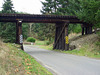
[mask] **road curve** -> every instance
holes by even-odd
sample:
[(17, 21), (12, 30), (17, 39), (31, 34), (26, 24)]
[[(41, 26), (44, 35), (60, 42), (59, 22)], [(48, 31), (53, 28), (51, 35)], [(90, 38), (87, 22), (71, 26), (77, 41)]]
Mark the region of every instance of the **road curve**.
[(42, 63), (43, 67), (44, 66), (48, 69), (55, 75), (100, 75), (100, 60), (93, 59), (82, 56), (78, 56), (74, 55), (61, 53), (59, 52), (51, 51), (43, 49), (38, 48), (31, 46), (24, 46), (24, 48), (25, 52), (32, 56), (37, 60)]

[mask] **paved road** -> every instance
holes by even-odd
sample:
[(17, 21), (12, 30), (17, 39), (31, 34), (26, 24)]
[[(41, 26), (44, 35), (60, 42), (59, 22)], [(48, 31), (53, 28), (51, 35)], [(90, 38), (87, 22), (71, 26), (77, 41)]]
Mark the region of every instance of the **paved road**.
[(81, 56), (77, 56), (68, 54), (61, 53), (53, 51), (46, 50), (37, 48), (36, 47), (28, 46), (24, 46), (25, 52), (29, 54), (35, 58), (37, 60), (42, 63), (42, 65), (49, 69), (49, 70), (53, 72), (54, 75), (100, 75), (100, 60), (93, 59)]

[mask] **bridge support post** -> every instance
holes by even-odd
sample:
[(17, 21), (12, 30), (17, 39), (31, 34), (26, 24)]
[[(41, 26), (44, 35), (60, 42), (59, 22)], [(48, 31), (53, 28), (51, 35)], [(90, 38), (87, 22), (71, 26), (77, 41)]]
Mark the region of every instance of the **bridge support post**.
[(85, 27), (85, 35), (89, 34), (88, 33), (88, 27)]
[(89, 34), (92, 34), (92, 26), (90, 26), (89, 29)]
[(84, 27), (82, 27), (82, 35), (84, 35)]
[(68, 28), (69, 22), (63, 22), (61, 23), (56, 23), (56, 29), (55, 36), (55, 40), (53, 48), (54, 49), (67, 50), (69, 50), (69, 46), (68, 35)]
[(64, 29), (65, 27), (63, 22), (59, 23), (56, 23), (55, 27), (56, 26), (55, 36), (55, 40), (54, 44), (53, 49), (57, 49), (64, 50), (65, 49), (64, 46), (64, 34), (63, 36), (64, 32)]
[(69, 42), (68, 33), (68, 29), (69, 23), (66, 23), (65, 30), (65, 49), (66, 51), (69, 50)]
[(19, 27), (18, 29), (18, 23), (16, 21), (16, 44), (19, 44), (19, 36), (18, 38), (19, 34), (18, 36), (19, 31), (18, 33), (19, 29), (18, 31)]
[(82, 35), (84, 35), (84, 33), (85, 29), (83, 24), (81, 24), (82, 31)]
[(88, 27), (85, 27), (85, 34), (92, 34), (92, 26)]
[(23, 41), (22, 28), (22, 21), (20, 20), (18, 20), (16, 24), (16, 43), (21, 45), (21, 49), (23, 50)]

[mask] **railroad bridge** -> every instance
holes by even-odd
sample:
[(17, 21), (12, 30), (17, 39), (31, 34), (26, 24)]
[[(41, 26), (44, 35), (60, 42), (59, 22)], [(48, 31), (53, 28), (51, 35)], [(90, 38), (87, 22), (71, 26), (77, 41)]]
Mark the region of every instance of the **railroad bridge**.
[(55, 34), (55, 38), (53, 50), (54, 49), (69, 50), (69, 46), (68, 35), (68, 27), (70, 23), (74, 24), (77, 23), (81, 24), (82, 30), (82, 35), (87, 34), (91, 34), (92, 32), (92, 26), (94, 25), (90, 24), (89, 24), (79, 20), (76, 16), (68, 16), (52, 15), (43, 15), (27, 14), (0, 14), (0, 22), (15, 22), (16, 24), (16, 43), (19, 44), (23, 45), (22, 36), (22, 23), (55, 23), (56, 29)]

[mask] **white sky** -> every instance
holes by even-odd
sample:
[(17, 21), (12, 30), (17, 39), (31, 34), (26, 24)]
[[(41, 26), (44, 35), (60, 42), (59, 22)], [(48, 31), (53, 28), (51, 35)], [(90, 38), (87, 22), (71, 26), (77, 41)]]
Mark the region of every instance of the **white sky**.
[[(42, 10), (42, 5), (40, 1), (46, 1), (44, 0), (12, 0), (12, 2), (14, 6), (14, 10), (21, 12), (26, 12), (32, 14), (41, 14), (40, 11), (41, 8)], [(5, 2), (2, 0), (0, 0), (0, 11), (2, 6), (2, 4)]]

